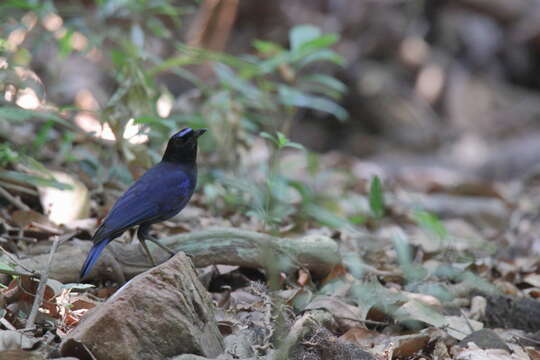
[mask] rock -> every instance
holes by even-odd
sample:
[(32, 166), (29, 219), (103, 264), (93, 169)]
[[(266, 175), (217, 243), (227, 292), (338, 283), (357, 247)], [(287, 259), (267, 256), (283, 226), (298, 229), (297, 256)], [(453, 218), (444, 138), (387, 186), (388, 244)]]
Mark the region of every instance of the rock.
[(46, 356), (37, 352), (36, 352), (21, 350), (7, 350), (5, 351), (0, 351), (0, 359), (13, 360), (46, 360)]
[(214, 358), (223, 352), (223, 340), (215, 321), (211, 298), (198, 279), (191, 261), (184, 253), (179, 253), (168, 261), (135, 277), (112, 296), (108, 301), (92, 310), (66, 338), (61, 347), (62, 355), (80, 357), (85, 347), (99, 360), (116, 359), (161, 359), (182, 354), (196, 354)]

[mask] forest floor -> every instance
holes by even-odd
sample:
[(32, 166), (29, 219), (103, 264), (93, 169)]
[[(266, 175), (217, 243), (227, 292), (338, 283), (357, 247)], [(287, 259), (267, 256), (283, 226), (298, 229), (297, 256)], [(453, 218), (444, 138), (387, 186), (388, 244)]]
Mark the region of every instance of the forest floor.
[[(540, 185), (533, 174), (523, 182), (496, 183), (477, 180), (440, 168), (391, 168), (333, 153), (321, 157), (320, 168), (327, 169), (317, 180), (317, 188), (339, 193), (341, 211), (346, 215), (366, 214), (357, 224), (334, 229), (309, 222), (291, 223), (273, 231), (241, 211), (220, 216), (204, 200), (205, 194), (199, 191), (186, 209), (178, 216), (155, 227), (154, 232), (169, 248), (187, 253), (191, 258), (170, 258), (157, 247), (150, 248), (161, 264), (152, 269), (130, 233), (111, 243), (88, 280), (96, 286), (78, 283), (78, 272), (90, 245), (89, 237), (107, 210), (100, 199), (118, 196), (116, 188), (89, 189), (81, 182), (74, 182), (73, 190), (61, 192), (49, 187), (30, 194), (4, 188), (1, 265), (6, 286), (1, 292), (1, 351), (31, 351), (33, 358), (53, 358), (61, 355), (83, 358), (165, 358), (185, 352), (223, 359), (271, 358), (276, 359), (540, 359), (539, 321), (540, 271), (537, 256), (533, 252), (538, 221), (536, 201), (540, 195)], [(302, 155), (286, 154), (281, 164), (290, 164), (299, 179), (309, 177)], [(61, 215), (66, 206), (94, 216), (74, 216), (62, 227), (50, 220)], [(50, 208), (46, 216), (39, 201), (63, 204)], [(180, 296), (190, 300), (197, 307), (176, 304)], [(113, 296), (127, 279), (134, 278), (119, 296)], [(173, 345), (168, 341), (172, 332), (177, 342)], [(190, 275), (192, 261), (198, 269)], [(375, 175), (383, 181), (374, 186)], [(69, 182), (71, 178), (65, 173), (62, 181)]]

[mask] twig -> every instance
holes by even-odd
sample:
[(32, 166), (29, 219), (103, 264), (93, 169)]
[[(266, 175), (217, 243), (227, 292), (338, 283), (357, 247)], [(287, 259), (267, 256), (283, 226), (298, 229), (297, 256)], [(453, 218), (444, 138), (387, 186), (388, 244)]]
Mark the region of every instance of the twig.
[(3, 197), (19, 209), (25, 211), (29, 211), (30, 209), (27, 205), (22, 202), (17, 198), (12, 195), (6, 190), (4, 188), (0, 186), (0, 195)]
[(11, 330), (16, 330), (16, 327), (11, 324), (8, 320), (3, 317), (4, 318), (0, 318), (0, 324), (2, 324), (6, 329)]
[(31, 225), (34, 227), (47, 232), (54, 235), (61, 235), (62, 233), (62, 231), (60, 229), (33, 221), (32, 220)]
[(61, 237), (56, 237), (51, 248), (47, 265), (43, 271), (41, 275), (40, 283), (39, 283), (34, 300), (31, 311), (28, 317), (25, 328), (27, 330), (32, 329), (34, 326), (35, 320), (45, 292), (48, 279), (49, 271), (56, 251), (60, 243), (70, 238), (73, 234), (68, 234)]
[(37, 242), (37, 239), (33, 237), (22, 236), (16, 235), (9, 235), (5, 236), (7, 239), (16, 241), (33, 242)]
[(472, 332), (476, 331), (475, 330), (472, 325), (468, 318), (462, 309), (460, 309), (461, 314), (465, 320), (465, 321), (468, 326), (470, 331)]
[(334, 316), (338, 319), (342, 319), (355, 322), (372, 325), (382, 326), (386, 326), (390, 324), (387, 322), (383, 322), (365, 319), (356, 319), (347, 317), (339, 316)]

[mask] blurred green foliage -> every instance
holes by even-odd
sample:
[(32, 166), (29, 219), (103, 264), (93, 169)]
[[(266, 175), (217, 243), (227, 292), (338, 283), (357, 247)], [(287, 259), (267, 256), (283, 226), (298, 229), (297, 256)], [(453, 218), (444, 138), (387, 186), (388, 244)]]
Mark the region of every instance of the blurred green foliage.
[[(37, 124), (30, 142), (0, 149), (3, 166), (14, 166), (18, 159), (13, 156), (13, 149), (36, 162), (45, 159), (40, 150), (52, 141), (58, 154), (55, 161), (58, 166), (78, 160), (79, 167), (98, 183), (117, 177), (123, 182), (131, 182), (126, 164), (138, 160), (141, 152), (123, 136), (129, 122), (141, 125), (138, 132), (150, 136), (148, 151), (153, 161), (158, 161), (163, 140), (183, 126), (206, 127), (211, 130), (201, 143), (202, 151), (208, 153), (213, 167), (219, 169), (202, 176), (202, 184), (209, 203), (218, 197), (223, 200), (221, 210), (244, 208), (246, 213), (272, 228), (280, 226), (292, 215), (306, 216), (333, 227), (343, 226), (350, 223), (332, 212), (307, 183), (292, 179), (284, 173), (279, 165), (281, 155), (286, 149), (301, 150), (306, 157), (313, 158), (301, 145), (287, 140), (291, 125), (300, 109), (326, 112), (342, 122), (348, 113), (338, 104), (347, 87), (336, 78), (321, 71), (320, 63), (342, 66), (344, 60), (330, 48), (338, 39), (337, 34), (324, 34), (312, 25), (296, 26), (289, 32), (289, 47), (260, 39), (253, 42), (254, 51), (251, 55), (237, 56), (191, 47), (178, 40), (184, 16), (194, 12), (198, 3), (180, 5), (168, 0), (101, 0), (94, 3), (23, 0), (9, 0), (0, 4), (0, 53), (7, 66), (0, 66), (0, 92), (31, 87), (43, 106), (38, 110), (23, 109), (15, 104), (15, 96), (1, 99), (0, 119), (14, 125), (31, 121)], [(115, 152), (103, 154), (98, 158), (74, 141), (91, 138), (71, 122), (78, 110), (72, 103), (65, 106), (47, 103), (45, 95), (50, 85), (33, 76), (20, 76), (20, 68), (32, 70), (34, 61), (40, 57), (45, 47), (54, 54), (52, 63), (61, 64), (72, 56), (86, 56), (98, 50), (103, 56), (97, 63), (106, 78), (112, 79), (114, 85), (108, 99), (92, 112), (101, 123), (108, 126), (116, 139)], [(241, 158), (252, 150), (260, 137), (269, 139), (270, 157), (256, 169), (246, 169)], [(192, 85), (192, 90), (181, 94), (176, 99), (158, 77), (168, 73), (180, 77)], [(173, 107), (169, 114), (160, 117), (156, 102), (164, 97), (173, 103), (184, 102), (189, 106)], [(193, 66), (210, 67), (214, 75), (214, 82), (203, 78)], [(165, 56), (153, 50), (153, 44), (163, 42), (174, 51)], [(9, 171), (19, 174), (19, 180), (27, 179), (18, 167)], [(85, 39), (84, 46), (76, 45), (76, 37)], [(245, 175), (255, 170), (259, 180)], [(102, 163), (111, 165), (104, 169)]]

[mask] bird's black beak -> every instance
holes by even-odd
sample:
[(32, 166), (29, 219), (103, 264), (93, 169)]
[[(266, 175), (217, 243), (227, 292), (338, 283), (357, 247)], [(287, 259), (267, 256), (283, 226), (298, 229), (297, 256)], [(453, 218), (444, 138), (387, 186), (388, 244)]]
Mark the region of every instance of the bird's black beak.
[(206, 128), (202, 128), (194, 131), (195, 138), (199, 138), (201, 136), (206, 132), (207, 132), (207, 129)]

